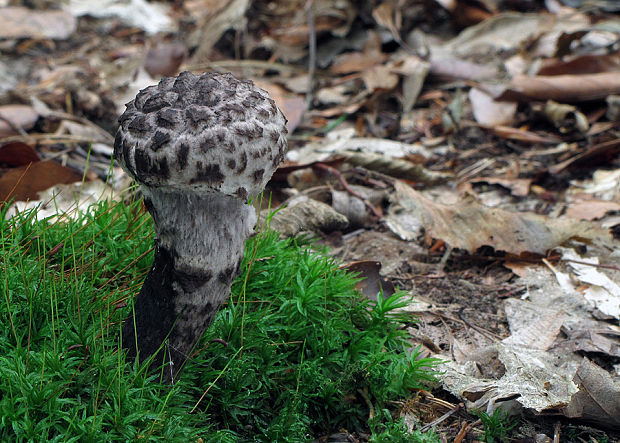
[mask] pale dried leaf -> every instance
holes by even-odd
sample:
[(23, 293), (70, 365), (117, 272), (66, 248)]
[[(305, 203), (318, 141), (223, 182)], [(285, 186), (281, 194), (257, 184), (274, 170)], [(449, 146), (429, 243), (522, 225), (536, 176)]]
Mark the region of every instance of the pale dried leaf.
[(270, 228), (281, 233), (285, 237), (291, 237), (301, 233), (314, 232), (312, 233), (327, 232), (343, 229), (348, 225), (348, 221), (345, 216), (337, 212), (327, 204), (306, 198), (295, 202), (290, 205), (278, 211), (272, 218), (270, 222)]
[(527, 301), (513, 298), (509, 298), (504, 301), (504, 308), (511, 332), (511, 336), (503, 340), (504, 343), (523, 346), (545, 351), (549, 349), (559, 334), (566, 315), (562, 310), (551, 308), (546, 308)]
[(25, 131), (31, 129), (39, 117), (39, 113), (32, 107), (27, 105), (11, 104), (0, 106), (0, 137), (4, 137), (17, 134), (16, 129), (20, 128)]
[(469, 99), (471, 103), (475, 120), (479, 123), (486, 126), (509, 125), (513, 123), (517, 108), (517, 102), (495, 101), (490, 95), (479, 89), (475, 88), (471, 88), (469, 92)]
[(49, 39), (64, 40), (69, 38), (77, 29), (77, 20), (73, 15), (64, 11), (53, 10), (45, 11), (41, 11), (23, 7), (6, 7), (0, 9), (0, 39), (19, 39), (23, 38), (40, 39)]
[(87, 15), (99, 18), (116, 17), (126, 24), (135, 27), (142, 29), (150, 34), (155, 34), (161, 32), (171, 31), (175, 29), (174, 23), (168, 15), (170, 7), (162, 2), (148, 2), (144, 0), (69, 0), (61, 4), (62, 8), (74, 15), (79, 16), (83, 16)]
[(564, 415), (570, 418), (578, 418), (590, 421), (598, 424), (606, 428), (616, 429), (620, 429), (620, 386), (614, 382), (609, 373), (585, 358), (577, 371), (574, 378), (574, 382), (579, 385), (580, 389), (578, 393), (573, 396), (569, 405), (563, 411)]
[(490, 246), (499, 251), (503, 251), (517, 255), (525, 252), (543, 254), (572, 238), (591, 238), (607, 237), (608, 233), (591, 224), (567, 219), (554, 219), (531, 213), (516, 213), (496, 208), (490, 208), (482, 205), (471, 198), (463, 199), (451, 206), (436, 204), (402, 182), (396, 180), (395, 187), (396, 191), (395, 200), (413, 218), (419, 219), (427, 234), (433, 238), (441, 239), (451, 246), (466, 250), (471, 253), (483, 246)]
[(385, 155), (368, 152), (359, 152), (341, 151), (341, 155), (345, 156), (348, 162), (356, 166), (360, 166), (370, 170), (376, 171), (396, 178), (400, 178), (425, 184), (436, 184), (448, 181), (452, 176), (452, 174), (429, 170), (423, 166), (406, 160), (394, 158)]

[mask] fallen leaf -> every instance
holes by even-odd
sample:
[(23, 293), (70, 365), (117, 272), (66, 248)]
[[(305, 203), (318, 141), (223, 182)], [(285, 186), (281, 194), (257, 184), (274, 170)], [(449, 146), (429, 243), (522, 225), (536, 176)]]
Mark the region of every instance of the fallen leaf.
[(479, 89), (475, 88), (471, 88), (469, 92), (469, 99), (471, 103), (475, 120), (479, 123), (486, 126), (509, 125), (513, 122), (517, 108), (517, 102), (495, 101), (490, 95)]
[(366, 260), (358, 261), (341, 266), (340, 269), (344, 269), (349, 272), (356, 274), (361, 280), (356, 283), (356, 288), (361, 291), (364, 296), (370, 300), (377, 300), (378, 294), (382, 293), (384, 299), (394, 294), (395, 289), (392, 283), (384, 279), (380, 274), (382, 265), (379, 261)]
[(522, 179), (516, 178), (512, 179), (500, 177), (479, 177), (470, 180), (469, 179), (470, 183), (476, 183), (485, 182), (491, 184), (496, 184), (501, 186), (510, 190), (512, 195), (520, 197), (528, 196), (532, 182), (532, 179)]
[(281, 233), (285, 237), (291, 237), (304, 232), (329, 232), (343, 229), (348, 225), (348, 221), (345, 216), (337, 212), (327, 204), (306, 198), (304, 198), (293, 202), (286, 207), (277, 211), (270, 221), (270, 228)]
[(275, 102), (287, 119), (287, 128), (289, 133), (292, 133), (301, 122), (306, 108), (306, 103), (303, 97), (290, 93), (280, 86), (273, 83), (266, 82), (265, 80), (253, 79), (254, 83), (261, 88), (268, 92), (271, 97)]
[(620, 94), (620, 75), (616, 72), (607, 72), (594, 74), (576, 75), (538, 76), (518, 75), (513, 78), (505, 90), (494, 98), (501, 100), (554, 100), (560, 102), (579, 102), (602, 99), (612, 94)]
[(64, 11), (54, 10), (39, 10), (20, 7), (4, 7), (0, 9), (0, 39), (20, 39), (24, 38), (37, 39), (49, 39), (64, 40), (70, 37), (77, 29), (77, 20), (73, 15)]
[(160, 43), (150, 47), (147, 53), (144, 68), (150, 76), (155, 78), (163, 76), (171, 76), (176, 75), (180, 66), (187, 54), (187, 49), (184, 43), (177, 41)]
[[(484, 206), (471, 198), (460, 199), (458, 203), (449, 206), (432, 202), (410, 187), (400, 181), (395, 181), (395, 200), (400, 208), (397, 214), (390, 207), (390, 213), (386, 220), (389, 227), (400, 225), (400, 220), (404, 218), (418, 220), (428, 236), (445, 241), (450, 246), (466, 250), (471, 253), (483, 246), (491, 246), (496, 250), (518, 255), (526, 252), (544, 255), (548, 251), (560, 245), (571, 238), (596, 238), (609, 236), (607, 232), (591, 224), (568, 219), (550, 218), (532, 213), (518, 213)], [(420, 233), (412, 233), (413, 238)]]
[(561, 310), (543, 307), (527, 301), (513, 298), (509, 298), (504, 301), (504, 308), (512, 335), (502, 341), (504, 343), (528, 347), (535, 349), (546, 351), (551, 347), (559, 334), (565, 318), (566, 314)]
[(29, 165), (16, 168), (10, 170), (0, 177), (0, 202), (5, 202), (11, 199), (18, 201), (33, 200), (39, 199), (37, 193), (58, 184), (67, 184), (77, 182), (82, 180), (82, 176), (76, 172), (53, 161), (40, 161)]
[(39, 117), (39, 113), (32, 107), (28, 105), (14, 104), (11, 104), (0, 106), (0, 138), (17, 134), (16, 128), (26, 131), (32, 128)]
[(587, 359), (583, 359), (582, 363), (577, 370), (573, 380), (580, 387), (579, 392), (573, 396), (569, 405), (563, 409), (563, 414), (569, 418), (577, 418), (593, 422), (607, 429), (620, 429), (620, 387), (614, 382), (609, 373)]
[(616, 211), (620, 211), (620, 204), (615, 202), (602, 200), (579, 200), (581, 201), (571, 202), (565, 212), (565, 217), (581, 220), (585, 220), (590, 221), (602, 218), (609, 212)]
[(142, 29), (151, 35), (160, 32), (172, 31), (174, 28), (173, 22), (168, 14), (170, 7), (162, 2), (154, 2), (150, 3), (145, 0), (129, 0), (121, 2), (114, 0), (69, 0), (61, 3), (61, 7), (65, 10), (76, 16), (90, 16), (98, 18), (111, 17), (116, 17), (127, 25)]
[(383, 65), (377, 65), (363, 71), (361, 76), (365, 84), (366, 88), (373, 92), (380, 89), (389, 90), (393, 89), (398, 84), (399, 78), (396, 74), (393, 74), (389, 68)]
[(379, 52), (368, 53), (355, 52), (351, 53), (340, 54), (329, 69), (333, 74), (345, 74), (355, 72), (360, 72), (381, 64), (387, 60), (387, 55)]
[(38, 162), (40, 159), (36, 151), (28, 144), (21, 142), (11, 142), (0, 146), (0, 164), (4, 164), (13, 167), (27, 165), (34, 162)]

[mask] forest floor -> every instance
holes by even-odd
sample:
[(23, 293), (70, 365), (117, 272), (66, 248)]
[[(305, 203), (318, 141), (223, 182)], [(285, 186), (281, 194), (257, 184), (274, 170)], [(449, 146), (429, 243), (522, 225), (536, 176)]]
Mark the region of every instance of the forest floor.
[(404, 310), (419, 319), (408, 327), (411, 344), (446, 362), (435, 390), (417, 392), (400, 412), (412, 429), (430, 425), (447, 441), (473, 441), (481, 437), (482, 422), (470, 412), (501, 410), (521, 418), (511, 441), (620, 441), (620, 129), (620, 10), (615, 2), (472, 0), (381, 1), (267, 0), (83, 1), (22, 1), (0, 1), (0, 201), (14, 201), (10, 213), (43, 203), (42, 216), (75, 209), (76, 194), (82, 209), (127, 187), (130, 181), (119, 167), (110, 167), (118, 116), (139, 90), (182, 71), (226, 71), (251, 80), (270, 93), (288, 119), (289, 153), (269, 184), (271, 209), (286, 206), (272, 218), (272, 227), (288, 237), (308, 233), (320, 239), (343, 266), (366, 277), (359, 287), (369, 299), (398, 288), (410, 292), (416, 301)]

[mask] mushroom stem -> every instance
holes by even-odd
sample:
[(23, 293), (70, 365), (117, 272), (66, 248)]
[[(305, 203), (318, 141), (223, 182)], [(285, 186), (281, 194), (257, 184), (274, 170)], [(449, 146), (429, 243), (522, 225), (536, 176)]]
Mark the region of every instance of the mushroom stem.
[(255, 209), (237, 197), (216, 193), (190, 193), (176, 192), (169, 189), (143, 187), (145, 205), (153, 217), (156, 233), (154, 263), (134, 304), (134, 316), (130, 316), (123, 326), (123, 346), (129, 349), (128, 358), (155, 356), (151, 367), (169, 364), (170, 368), (165, 368), (164, 375), (168, 381), (174, 382), (197, 341), (212, 321), (218, 309), (228, 298), (232, 281), (238, 272), (242, 261), (245, 242), (252, 234), (257, 219)]

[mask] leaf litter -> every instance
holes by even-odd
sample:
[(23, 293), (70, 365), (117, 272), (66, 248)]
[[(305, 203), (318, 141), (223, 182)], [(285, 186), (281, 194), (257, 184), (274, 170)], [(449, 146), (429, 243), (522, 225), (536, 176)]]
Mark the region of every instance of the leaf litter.
[[(35, 205), (66, 216), (98, 199), (115, 199), (130, 182), (110, 161), (117, 116), (138, 90), (183, 70), (224, 70), (255, 81), (270, 92), (289, 119), (291, 152), (271, 183), (271, 209), (283, 205), (270, 222), (284, 235), (313, 234), (368, 281), (360, 288), (367, 298), (396, 286), (411, 292), (417, 301), (405, 310), (420, 319), (409, 328), (412, 344), (447, 361), (440, 384), (433, 393), (416, 393), (413, 410), (401, 409), (411, 425), (421, 428), (430, 423), (446, 438), (469, 442), (480, 436), (480, 426), (460, 408), (519, 412), (531, 426), (516, 437), (538, 441), (544, 437), (560, 440), (575, 426), (590, 425), (592, 434), (618, 439), (620, 355), (618, 239), (620, 235), (619, 79), (617, 11), (604, 2), (582, 10), (573, 1), (521, 2), (472, 2), (464, 0), (415, 2), (184, 0), (166, 3), (123, 0), (102, 8), (102, 2), (68, 1), (59, 9), (51, 2), (0, 2), (0, 188), (4, 202), (14, 201), (10, 214)], [(555, 427), (558, 414), (571, 420)]]

